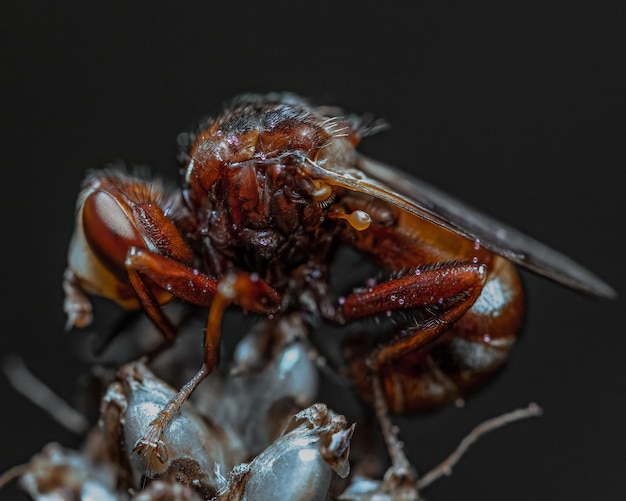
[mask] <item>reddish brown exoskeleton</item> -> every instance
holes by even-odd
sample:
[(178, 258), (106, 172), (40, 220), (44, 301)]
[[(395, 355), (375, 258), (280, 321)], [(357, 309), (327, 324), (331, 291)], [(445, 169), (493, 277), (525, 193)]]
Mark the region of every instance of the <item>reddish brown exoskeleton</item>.
[[(85, 294), (100, 294), (127, 308), (142, 308), (171, 343), (177, 332), (161, 306), (173, 298), (210, 309), (204, 341), (205, 362), (200, 370), (163, 409), (134, 447), (138, 452), (163, 454), (159, 442), (165, 426), (196, 385), (217, 365), (222, 311), (233, 302), (245, 310), (268, 316), (298, 314), (309, 328), (320, 319), (339, 325), (366, 317), (395, 316), (392, 328), (348, 345), (348, 364), (360, 394), (375, 406), (396, 467), (405, 466), (386, 417), (386, 411), (411, 412), (441, 404), (463, 395), (501, 368), (520, 328), (523, 310), (522, 292), (514, 262), (568, 286), (597, 296), (612, 297), (615, 293), (607, 284), (564, 256), (395, 169), (361, 156), (355, 149), (361, 138), (375, 131), (379, 125), (351, 116), (340, 116), (338, 109), (314, 106), (291, 94), (247, 95), (236, 99), (189, 138), (182, 189), (169, 194), (158, 183), (107, 170), (93, 173), (86, 179), (78, 202), (77, 221), (64, 284), (69, 325), (84, 326), (91, 321), (91, 306)], [(386, 281), (372, 281), (343, 298), (332, 296), (330, 268), (341, 245), (351, 246), (378, 267), (392, 273)]]

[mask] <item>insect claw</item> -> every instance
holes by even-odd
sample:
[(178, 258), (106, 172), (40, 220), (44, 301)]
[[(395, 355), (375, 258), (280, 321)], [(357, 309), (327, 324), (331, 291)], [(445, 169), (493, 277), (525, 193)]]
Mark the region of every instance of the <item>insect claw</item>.
[(133, 448), (133, 451), (145, 457), (151, 457), (156, 456), (161, 463), (166, 463), (168, 459), (167, 447), (161, 439), (163, 431), (163, 425), (159, 422), (156, 419), (148, 428), (144, 435), (137, 440)]

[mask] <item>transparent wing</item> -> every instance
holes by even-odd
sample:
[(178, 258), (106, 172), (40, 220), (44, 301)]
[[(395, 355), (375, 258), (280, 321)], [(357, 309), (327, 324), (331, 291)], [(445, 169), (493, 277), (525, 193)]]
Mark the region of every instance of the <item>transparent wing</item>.
[(370, 195), (388, 202), (415, 215), (426, 219), (470, 240), (478, 241), (485, 248), (511, 261), (569, 287), (601, 297), (612, 298), (616, 296), (616, 291), (609, 285), (590, 271), (563, 254), (511, 227), (487, 215), (434, 187), (398, 169), (359, 155), (354, 167), (344, 167), (330, 166), (326, 168), (313, 163), (312, 169), (316, 176), (331, 184)]

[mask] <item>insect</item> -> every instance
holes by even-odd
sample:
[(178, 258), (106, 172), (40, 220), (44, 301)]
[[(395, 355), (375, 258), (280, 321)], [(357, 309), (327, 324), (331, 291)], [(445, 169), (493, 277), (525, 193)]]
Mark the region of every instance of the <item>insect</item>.
[[(85, 326), (91, 321), (92, 309), (88, 294), (106, 296), (127, 309), (142, 309), (165, 336), (164, 347), (174, 341), (177, 329), (162, 309), (172, 298), (209, 309), (204, 339), (204, 363), (195, 376), (163, 408), (135, 445), (135, 452), (166, 458), (159, 439), (186, 398), (218, 363), (222, 313), (230, 304), (270, 318), (298, 315), (309, 330), (321, 321), (342, 325), (365, 318), (394, 319), (384, 330), (355, 338), (346, 347), (347, 365), (361, 397), (374, 404), (394, 465), (401, 471), (405, 462), (386, 413), (413, 412), (442, 404), (465, 394), (492, 376), (504, 363), (522, 323), (523, 295), (515, 264), (520, 265), (571, 288), (604, 298), (616, 295), (609, 285), (565, 256), (396, 169), (360, 155), (355, 148), (362, 138), (378, 130), (379, 125), (330, 107), (316, 106), (295, 95), (279, 94), (238, 96), (186, 138), (183, 154), (184, 177), (180, 188), (169, 192), (159, 182), (111, 170), (92, 172), (85, 181), (77, 203), (76, 224), (64, 281), (68, 326)], [(390, 276), (371, 280), (342, 297), (334, 292), (330, 267), (342, 246), (349, 246)]]

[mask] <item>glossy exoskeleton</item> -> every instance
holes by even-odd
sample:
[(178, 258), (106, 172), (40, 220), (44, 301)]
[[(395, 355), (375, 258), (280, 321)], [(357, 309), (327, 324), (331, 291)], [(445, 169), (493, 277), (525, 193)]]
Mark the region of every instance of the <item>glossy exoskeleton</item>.
[[(458, 398), (500, 369), (522, 324), (523, 297), (515, 263), (563, 284), (597, 296), (610, 297), (616, 293), (607, 284), (565, 256), (397, 170), (362, 156), (355, 149), (361, 138), (378, 130), (378, 125), (329, 107), (317, 107), (291, 94), (240, 96), (186, 138), (184, 178), (180, 189), (169, 193), (160, 183), (112, 170), (93, 171), (85, 180), (77, 205), (77, 217), (64, 284), (69, 326), (86, 326), (91, 320), (91, 305), (86, 294), (104, 295), (128, 309), (142, 308), (164, 335), (166, 344), (175, 340), (176, 328), (161, 307), (173, 298), (209, 309), (204, 345), (204, 365), (158, 415), (134, 449), (159, 455), (158, 444), (162, 431), (194, 388), (217, 365), (222, 313), (231, 304), (267, 317), (299, 313), (310, 328), (320, 319), (337, 325), (368, 317), (395, 317), (386, 330), (350, 343), (346, 349), (349, 369), (361, 396), (374, 404), (390, 449), (394, 449), (393, 430), (386, 423), (386, 412), (413, 412)], [(343, 298), (332, 294), (330, 267), (340, 246), (352, 247), (389, 276), (384, 280), (370, 280)]]

